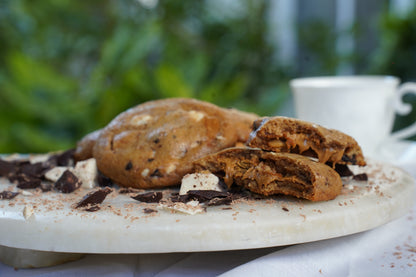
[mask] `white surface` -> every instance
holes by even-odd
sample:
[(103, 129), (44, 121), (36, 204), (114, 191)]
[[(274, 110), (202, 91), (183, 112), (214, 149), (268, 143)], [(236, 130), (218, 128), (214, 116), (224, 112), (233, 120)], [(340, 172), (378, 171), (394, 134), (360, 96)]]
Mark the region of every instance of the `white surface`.
[[(98, 212), (89, 212), (72, 208), (89, 190), (82, 190), (69, 194), (50, 192), (26, 196), (18, 195), (15, 199), (2, 201), (0, 205), (0, 245), (12, 247), (47, 251), (85, 253), (159, 253), (230, 250), (288, 245), (342, 236), (370, 229), (392, 220), (404, 214), (414, 203), (414, 186), (412, 178), (405, 172), (386, 164), (370, 162), (367, 167), (354, 169), (369, 174), (369, 182), (352, 181), (344, 187), (342, 194), (332, 201), (314, 202), (279, 197), (253, 201), (244, 201), (232, 204), (231, 209), (224, 210), (225, 206), (208, 207), (205, 213), (190, 215), (159, 209), (157, 213), (147, 214), (143, 213), (144, 208), (158, 209), (156, 204), (139, 203), (125, 194), (112, 193), (108, 196)], [(0, 184), (0, 191), (8, 189), (13, 186), (3, 178)], [(27, 210), (31, 211), (30, 216), (24, 216)]]
[[(416, 227), (416, 205), (413, 209), (398, 219), (374, 229), (352, 235), (326, 240), (286, 247), (279, 247), (249, 250), (213, 252), (123, 255), (91, 254), (78, 261), (48, 268), (21, 270), (17, 271), (10, 267), (0, 264), (0, 276), (116, 276), (216, 276), (222, 273), (226, 276), (276, 276), (277, 271), (282, 276), (373, 276), (372, 272), (379, 276), (414, 276), (416, 271), (416, 239), (415, 235)], [(407, 143), (410, 151), (406, 151), (403, 145), (401, 153), (396, 155), (396, 160), (390, 159), (390, 162), (400, 161), (400, 166), (406, 169), (416, 178), (416, 155), (402, 159), (408, 153), (415, 153), (410, 149), (416, 149), (416, 143)]]

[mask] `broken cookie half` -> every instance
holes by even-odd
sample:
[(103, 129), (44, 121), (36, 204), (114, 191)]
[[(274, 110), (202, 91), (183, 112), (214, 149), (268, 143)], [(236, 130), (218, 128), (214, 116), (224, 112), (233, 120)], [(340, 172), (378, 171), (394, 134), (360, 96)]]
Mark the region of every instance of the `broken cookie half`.
[(247, 143), (248, 146), (274, 152), (289, 152), (317, 158), (321, 163), (338, 164), (344, 164), (365, 166), (366, 164), (361, 148), (355, 140), (351, 136), (336, 130), (326, 128), (319, 125), (293, 118), (278, 116), (274, 117), (268, 117), (255, 121), (253, 125), (253, 130)]
[(252, 148), (240, 148), (236, 147), (227, 149), (205, 157), (195, 162), (194, 167), (195, 171), (203, 171), (207, 170), (221, 178), (229, 188), (234, 184), (245, 188), (255, 193), (266, 195), (283, 194), (315, 201), (322, 201), (334, 199), (341, 192), (342, 182), (338, 173), (330, 167), (322, 163), (317, 162), (301, 155), (288, 153), (274, 153)]

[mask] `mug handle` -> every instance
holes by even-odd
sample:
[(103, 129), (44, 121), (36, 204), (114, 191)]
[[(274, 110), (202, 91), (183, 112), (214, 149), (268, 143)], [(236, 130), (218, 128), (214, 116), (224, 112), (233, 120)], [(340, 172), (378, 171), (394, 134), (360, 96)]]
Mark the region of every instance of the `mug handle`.
[[(404, 103), (402, 100), (403, 96), (408, 93), (411, 93), (416, 95), (416, 83), (408, 82), (407, 83), (403, 83), (399, 88), (395, 99), (396, 101), (395, 106), (395, 110), (398, 114), (402, 115), (406, 115), (410, 113), (412, 110), (412, 105), (408, 103)], [(416, 121), (409, 126), (405, 128), (395, 132), (390, 135), (390, 138), (397, 140), (403, 139), (407, 138), (416, 134)]]

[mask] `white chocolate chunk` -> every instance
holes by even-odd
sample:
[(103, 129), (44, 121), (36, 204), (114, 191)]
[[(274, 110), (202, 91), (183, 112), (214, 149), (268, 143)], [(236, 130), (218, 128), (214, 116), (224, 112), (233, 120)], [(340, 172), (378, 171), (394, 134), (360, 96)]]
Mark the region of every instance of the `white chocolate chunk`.
[(28, 205), (26, 205), (23, 210), (23, 215), (26, 220), (28, 220), (34, 213), (33, 207)]
[(29, 158), (29, 162), (32, 164), (42, 162), (47, 162), (50, 157), (50, 155), (48, 154), (39, 154), (35, 155), (30, 155)]
[(205, 117), (204, 113), (193, 110), (189, 111), (189, 116), (194, 120), (197, 122), (198, 122), (204, 118)]
[(141, 172), (141, 174), (143, 177), (147, 177), (149, 173), (150, 170), (147, 168), (145, 169)]
[(86, 188), (93, 188), (97, 185), (97, 181), (98, 171), (96, 161), (94, 158), (91, 158), (86, 160), (77, 162), (73, 171), (73, 172), (79, 179), (82, 183), (81, 187)]
[(71, 169), (68, 167), (63, 166), (59, 166), (51, 169), (45, 173), (45, 178), (50, 181), (55, 182), (59, 179), (66, 170)]
[(200, 205), (198, 201), (193, 200), (186, 203), (178, 202), (174, 202), (176, 203), (164, 201), (159, 203), (158, 208), (159, 208), (176, 212), (185, 213), (185, 214), (194, 215), (196, 214), (205, 212), (205, 209)]
[(142, 114), (140, 115), (136, 115), (131, 118), (130, 123), (131, 124), (137, 126), (143, 125), (149, 122), (152, 118), (152, 116), (146, 114)]
[(211, 173), (191, 173), (193, 174), (188, 174), (183, 177), (181, 185), (179, 194), (181, 195), (185, 195), (189, 190), (207, 190), (224, 191), (220, 184), (218, 177)]

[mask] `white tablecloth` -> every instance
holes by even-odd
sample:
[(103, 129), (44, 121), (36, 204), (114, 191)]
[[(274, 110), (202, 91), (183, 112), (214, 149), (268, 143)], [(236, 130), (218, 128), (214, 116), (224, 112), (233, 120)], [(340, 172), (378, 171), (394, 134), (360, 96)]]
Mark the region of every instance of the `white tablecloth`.
[[(77, 276), (173, 276), (241, 276), (416, 276), (416, 205), (406, 215), (396, 220), (372, 230), (344, 237), (291, 246), (249, 250), (195, 253), (152, 254), (140, 255), (89, 255), (78, 261), (48, 268), (17, 270), (0, 263), (0, 276)], [(395, 164), (406, 170), (416, 178), (416, 143), (396, 143), (385, 147), (379, 158)]]

